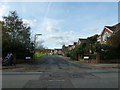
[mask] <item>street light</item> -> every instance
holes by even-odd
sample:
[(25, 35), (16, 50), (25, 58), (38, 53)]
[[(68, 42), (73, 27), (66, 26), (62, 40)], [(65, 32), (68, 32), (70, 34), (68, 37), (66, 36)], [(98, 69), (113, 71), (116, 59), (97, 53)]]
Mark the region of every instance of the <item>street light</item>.
[(41, 34), (35, 34), (34, 41), (34, 45), (36, 48), (36, 42), (37, 36), (43, 35)]
[[(36, 42), (37, 36), (43, 35), (41, 34), (35, 34), (34, 41), (34, 55), (35, 53), (36, 46)], [(35, 58), (36, 60), (36, 56), (35, 54)]]

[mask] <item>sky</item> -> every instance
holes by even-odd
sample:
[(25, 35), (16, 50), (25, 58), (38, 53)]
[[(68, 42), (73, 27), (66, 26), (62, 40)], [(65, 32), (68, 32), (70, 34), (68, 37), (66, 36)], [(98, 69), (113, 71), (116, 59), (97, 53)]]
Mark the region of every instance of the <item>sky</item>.
[(44, 47), (52, 49), (55, 48), (61, 48), (63, 44), (64, 45), (72, 45), (73, 43), (78, 41), (78, 38), (86, 38), (96, 34), (100, 34), (105, 26), (110, 26), (114, 25), (118, 23), (118, 3), (116, 2), (0, 2), (0, 20), (4, 20), (2, 18), (2, 16), (7, 16), (10, 10), (11, 11), (17, 11), (19, 17), (23, 19), (23, 21), (31, 26), (31, 37), (34, 38), (34, 35), (39, 33), (43, 35), (37, 37), (37, 42), (40, 44), (44, 45)]

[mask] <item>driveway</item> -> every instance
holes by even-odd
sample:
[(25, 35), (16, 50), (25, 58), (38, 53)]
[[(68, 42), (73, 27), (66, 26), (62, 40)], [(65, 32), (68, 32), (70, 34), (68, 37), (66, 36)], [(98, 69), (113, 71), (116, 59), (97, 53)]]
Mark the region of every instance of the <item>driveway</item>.
[(96, 64), (82, 63), (77, 61), (73, 61), (68, 58), (58, 55), (53, 55), (49, 56), (40, 57), (46, 61), (43, 63), (30, 64), (22, 65), (24, 66), (20, 68), (19, 65), (15, 68), (11, 69), (7, 69), (3, 70), (3, 88), (118, 88), (118, 69), (116, 68), (112, 68), (114, 65), (114, 67), (118, 65), (116, 64), (112, 64), (107, 66), (102, 64)]

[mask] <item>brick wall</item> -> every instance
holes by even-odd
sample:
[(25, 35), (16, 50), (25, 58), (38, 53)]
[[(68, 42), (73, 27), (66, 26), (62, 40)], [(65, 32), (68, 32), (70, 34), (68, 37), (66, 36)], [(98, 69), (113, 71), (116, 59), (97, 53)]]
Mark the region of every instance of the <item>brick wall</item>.
[[(120, 60), (100, 60), (100, 63), (120, 63)], [(80, 62), (91, 63), (98, 63), (97, 60), (89, 60), (79, 59)]]
[(89, 60), (79, 59), (80, 62), (91, 63), (97, 63), (97, 60)]

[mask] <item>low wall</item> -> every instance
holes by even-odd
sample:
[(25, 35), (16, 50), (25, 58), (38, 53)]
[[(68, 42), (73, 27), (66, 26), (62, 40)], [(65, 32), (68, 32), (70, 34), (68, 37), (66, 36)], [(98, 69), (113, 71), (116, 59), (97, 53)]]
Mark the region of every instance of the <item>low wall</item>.
[[(100, 63), (120, 63), (120, 60), (100, 60)], [(91, 63), (97, 63), (97, 60), (89, 60), (79, 59), (80, 62)]]
[[(15, 62), (16, 64), (25, 63), (26, 63), (25, 59), (17, 59)], [(27, 63), (33, 63), (34, 62), (33, 58), (32, 60), (28, 60)]]
[(120, 60), (118, 59), (114, 59), (116, 60), (101, 60), (101, 63), (120, 63)]
[(80, 62), (91, 63), (97, 63), (97, 60), (89, 60), (79, 59)]

